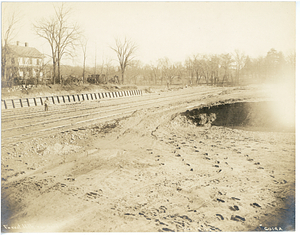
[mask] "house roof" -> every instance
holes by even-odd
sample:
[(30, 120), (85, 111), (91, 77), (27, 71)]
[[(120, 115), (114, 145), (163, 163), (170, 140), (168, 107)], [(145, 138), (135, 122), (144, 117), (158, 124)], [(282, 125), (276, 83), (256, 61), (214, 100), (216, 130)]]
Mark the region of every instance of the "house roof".
[(31, 47), (27, 47), (15, 45), (9, 45), (9, 47), (13, 54), (18, 55), (20, 57), (27, 57), (38, 58), (42, 58), (44, 57), (42, 53), (40, 52), (35, 48)]

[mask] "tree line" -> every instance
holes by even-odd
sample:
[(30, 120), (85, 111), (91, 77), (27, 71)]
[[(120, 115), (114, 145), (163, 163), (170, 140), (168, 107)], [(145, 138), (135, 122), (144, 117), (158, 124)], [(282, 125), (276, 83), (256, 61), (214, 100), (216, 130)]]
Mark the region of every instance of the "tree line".
[[(109, 47), (115, 52), (119, 66), (112, 65), (112, 60), (107, 60), (92, 67), (86, 66), (87, 50), (88, 40), (84, 37), (84, 33), (77, 23), (69, 20), (72, 11), (63, 4), (59, 7), (54, 7), (55, 14), (48, 18), (43, 18), (37, 21), (33, 25), (34, 33), (46, 41), (51, 49), (50, 61), (52, 69), (49, 69), (49, 65), (43, 65), (44, 69), (50, 71), (50, 74), (44, 73), (51, 78), (52, 83), (56, 83), (65, 84), (62, 80), (62, 75), (67, 76), (68, 74), (82, 79), (82, 83), (91, 82), (95, 83), (102, 82), (114, 82), (122, 84), (126, 83), (137, 84), (170, 85), (174, 84), (191, 85), (197, 84), (218, 85), (230, 84), (234, 85), (238, 85), (246, 81), (256, 82), (275, 81), (282, 79), (286, 76), (295, 78), (295, 53), (284, 56), (282, 52), (270, 49), (266, 55), (256, 58), (252, 58), (237, 49), (233, 53), (213, 54), (194, 54), (190, 56), (183, 62), (173, 62), (167, 57), (159, 59), (154, 63), (150, 64), (144, 64), (135, 58), (138, 47), (136, 43), (127, 38), (115, 38), (115, 44)], [(2, 78), (5, 74), (7, 61), (9, 57), (8, 45), (10, 41), (12, 33), (15, 28), (18, 21), (14, 13), (9, 22), (2, 41)], [(83, 55), (83, 62), (82, 67), (62, 66), (62, 59), (66, 57), (75, 57), (79, 48)], [(99, 74), (98, 77), (91, 80), (87, 79), (87, 74)], [(112, 79), (112, 77), (117, 77), (117, 79)]]
[(195, 54), (189, 57), (183, 62), (172, 63), (168, 58), (159, 59), (156, 64), (151, 64), (141, 65), (141, 61), (136, 61), (129, 67), (127, 72), (128, 82), (138, 84), (157, 84), (155, 85), (170, 84), (195, 85), (196, 84), (219, 85), (238, 85), (247, 82), (276, 82), (295, 77), (295, 61), (296, 57), (295, 53), (286, 56), (272, 48), (267, 52), (266, 56), (261, 56), (257, 58), (252, 58), (237, 50), (233, 53), (207, 55)]

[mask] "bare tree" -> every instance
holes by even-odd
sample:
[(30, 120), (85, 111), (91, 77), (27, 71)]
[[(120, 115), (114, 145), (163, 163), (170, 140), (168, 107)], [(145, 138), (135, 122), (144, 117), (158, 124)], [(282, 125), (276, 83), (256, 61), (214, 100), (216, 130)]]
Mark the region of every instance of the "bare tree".
[(240, 82), (240, 73), (241, 69), (245, 66), (245, 62), (247, 57), (246, 58), (245, 53), (241, 52), (237, 49), (234, 52), (234, 58), (236, 65), (236, 83), (239, 84)]
[(121, 83), (124, 84), (124, 76), (126, 68), (131, 63), (134, 58), (134, 53), (135, 53), (137, 49), (137, 45), (132, 41), (128, 39), (125, 36), (124, 40), (116, 39), (115, 40), (115, 46), (113, 47), (109, 47), (114, 51), (115, 51), (117, 55), (120, 68), (121, 72)]
[(34, 30), (37, 35), (47, 40), (49, 44), (51, 49), (53, 69), (53, 84), (55, 84), (56, 73), (57, 59), (57, 49), (55, 37), (56, 37), (56, 26), (57, 28), (56, 22), (54, 18), (50, 18), (52, 19), (43, 19), (34, 24), (33, 25)]
[(161, 71), (161, 84), (163, 83), (163, 79), (167, 80), (166, 81), (167, 87), (168, 89), (171, 84), (172, 86), (173, 81), (178, 75), (178, 70), (176, 65), (171, 62), (169, 58), (165, 57), (158, 60), (158, 65)]
[(68, 18), (71, 12), (71, 9), (65, 9), (64, 4), (62, 4), (61, 7), (55, 9), (56, 16), (57, 22), (57, 27), (55, 39), (57, 48), (57, 58), (58, 76), (61, 83), (60, 69), (61, 61), (62, 57), (66, 54), (66, 55), (73, 56), (75, 51), (75, 48), (79, 39), (80, 39), (81, 33), (79, 27), (77, 23), (70, 23), (68, 22)]
[(193, 76), (194, 76), (193, 61), (191, 58), (192, 57), (188, 57), (185, 61), (185, 66), (187, 73), (187, 77), (189, 84), (192, 84)]
[(154, 84), (157, 85), (157, 81), (159, 74), (159, 66), (157, 65), (152, 64), (150, 65), (151, 71), (150, 69), (152, 76), (153, 74), (154, 80)]
[(87, 50), (87, 44), (88, 40), (84, 37), (82, 37), (80, 42), (83, 54), (83, 74), (82, 72), (83, 84), (85, 81), (85, 74), (86, 66)]
[(231, 74), (230, 71), (231, 66), (233, 61), (231, 56), (228, 52), (227, 54), (221, 54), (221, 68), (223, 68), (224, 72), (222, 83), (224, 84), (224, 82), (229, 82), (229, 78)]
[(52, 53), (54, 83), (55, 81), (56, 73), (56, 66), (57, 68), (57, 76), (61, 81), (60, 70), (61, 60), (64, 55), (74, 56), (75, 48), (81, 36), (81, 32), (77, 23), (69, 23), (69, 16), (71, 13), (71, 8), (66, 9), (64, 4), (60, 5), (62, 6), (55, 8), (55, 15), (47, 20), (43, 19), (35, 24), (33, 24), (34, 29), (37, 35), (47, 40), (50, 45)]
[[(14, 10), (11, 14), (10, 12), (6, 12), (7, 8), (3, 8), (3, 13), (6, 13), (2, 25), (2, 40), (1, 44), (2, 49), (1, 64), (1, 70), (2, 78), (6, 80), (7, 78), (7, 71), (9, 62), (13, 59), (10, 52), (9, 45), (15, 36), (16, 31), (19, 21), (20, 23), (19, 13), (15, 11)], [(12, 78), (12, 84), (10, 85), (13, 85), (13, 80)]]

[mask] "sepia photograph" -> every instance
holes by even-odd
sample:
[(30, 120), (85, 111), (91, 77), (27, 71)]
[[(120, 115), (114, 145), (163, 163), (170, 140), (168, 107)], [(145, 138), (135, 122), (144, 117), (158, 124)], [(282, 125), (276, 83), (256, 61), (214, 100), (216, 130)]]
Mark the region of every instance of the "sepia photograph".
[(1, 233), (25, 233), (184, 232), (295, 232), (296, 151), (296, 2), (278, 1), (236, 1), (232, 2), (192, 1), (60, 1), (1, 1), (1, 8), (1, 189)]

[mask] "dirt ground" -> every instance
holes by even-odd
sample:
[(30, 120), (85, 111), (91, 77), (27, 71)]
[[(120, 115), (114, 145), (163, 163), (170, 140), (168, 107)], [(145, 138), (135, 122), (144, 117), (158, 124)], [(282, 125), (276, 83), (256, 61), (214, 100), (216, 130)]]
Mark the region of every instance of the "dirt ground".
[(165, 86), (139, 86), (133, 85), (127, 84), (129, 85), (105, 84), (83, 84), (79, 85), (73, 84), (63, 86), (58, 84), (53, 85), (39, 85), (34, 87), (20, 88), (22, 87), (6, 88), (1, 89), (1, 98), (4, 99), (30, 98), (34, 97), (47, 96), (59, 95), (74, 94), (88, 93), (99, 92), (118, 91), (127, 90), (134, 90), (138, 89), (142, 90), (146, 93), (156, 92), (161, 91), (174, 90), (184, 87), (181, 85), (171, 85), (169, 89)]
[(197, 126), (182, 113), (187, 110), (173, 106), (138, 110), (130, 117), (104, 124), (94, 125), (75, 131), (66, 132), (43, 138), (39, 138), (2, 148), (2, 161), (1, 165), (2, 179), (2, 232), (153, 232), (166, 231), (187, 232), (210, 231), (259, 231), (272, 230), (295, 231), (294, 217), (295, 173), (295, 133), (232, 128), (223, 126)]

